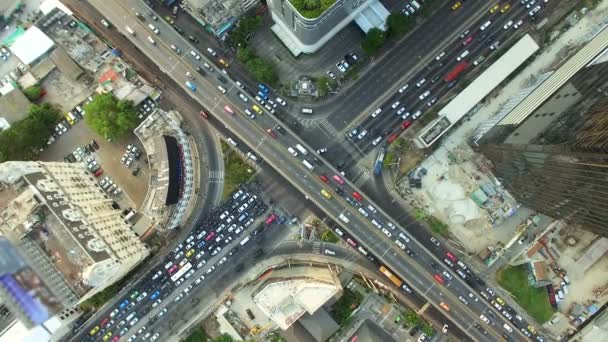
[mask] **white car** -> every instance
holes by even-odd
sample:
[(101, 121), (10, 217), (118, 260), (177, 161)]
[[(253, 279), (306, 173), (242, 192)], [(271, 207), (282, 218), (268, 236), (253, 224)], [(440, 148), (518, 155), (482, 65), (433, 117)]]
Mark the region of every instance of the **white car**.
[(347, 70), (346, 69), (341, 63), (337, 63), (336, 66), (339, 71), (343, 73)]
[(236, 147), (238, 145), (236, 141), (233, 139), (229, 137), (228, 139), (227, 137), (227, 141), (231, 144)]
[(357, 138), (360, 140), (364, 138), (367, 135), (368, 131), (366, 130), (364, 130), (358, 134)]
[(399, 88), (398, 92), (401, 93), (405, 92), (405, 91), (408, 87), (409, 85), (408, 84), (404, 84), (403, 86)]
[(316, 153), (320, 155), (321, 154), (325, 153), (329, 150), (326, 148), (322, 148), (316, 151)]
[(448, 280), (452, 280), (453, 278), (453, 277), (449, 272), (445, 271), (443, 271), (442, 274), (444, 278)]
[(485, 316), (482, 314), (481, 313), (480, 318), (484, 323), (489, 324), (490, 324), (489, 319)]
[(393, 103), (391, 107), (393, 108), (391, 109), (396, 109), (400, 104), (400, 102), (399, 101), (395, 101), (397, 102)]
[(276, 102), (283, 106), (286, 106), (286, 101), (279, 97), (278, 97), (274, 100), (276, 100)]
[(419, 80), (416, 84), (416, 85), (419, 89), (426, 81), (426, 80), (427, 79), (423, 78)]
[(207, 48), (207, 52), (214, 57), (218, 56), (217, 55), (215, 51), (211, 48)]
[(515, 21), (511, 20), (507, 22), (503, 27), (504, 30), (506, 30), (510, 28), (514, 23), (514, 22)]
[(428, 90), (426, 91), (422, 94), (419, 97), (420, 100), (423, 100), (430, 95), (430, 91)]
[(335, 80), (337, 78), (333, 72), (331, 71), (327, 71), (326, 74), (333, 80)]
[(523, 20), (520, 19), (520, 20), (516, 22), (513, 26), (513, 29), (517, 29), (521, 27), (523, 24), (524, 23)]
[(242, 93), (240, 93), (238, 94), (240, 99), (244, 102), (248, 102), (248, 98)]
[(435, 57), (435, 60), (438, 61), (442, 59), (446, 54), (446, 51), (442, 51), (439, 55)]
[(379, 108), (375, 110), (371, 115), (372, 118), (376, 118), (381, 112), (382, 110), (383, 109)]
[(406, 109), (405, 107), (401, 107), (396, 113), (396, 115), (401, 115)]
[(392, 235), (386, 228), (382, 228), (382, 232), (388, 237), (390, 238)]
[(380, 136), (376, 138), (372, 141), (372, 145), (374, 146), (377, 146), (382, 140), (382, 136)]

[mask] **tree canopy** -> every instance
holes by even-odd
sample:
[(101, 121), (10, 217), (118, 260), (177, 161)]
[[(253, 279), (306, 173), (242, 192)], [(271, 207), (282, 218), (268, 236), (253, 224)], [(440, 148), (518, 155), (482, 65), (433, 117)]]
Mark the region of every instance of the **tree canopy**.
[(34, 85), (24, 89), (24, 95), (31, 101), (36, 101), (41, 98), (42, 94), (42, 88), (38, 85)]
[(386, 38), (385, 33), (381, 30), (377, 28), (371, 28), (368, 32), (361, 44), (363, 51), (369, 55), (372, 55), (380, 49), (384, 43)]
[(111, 94), (104, 94), (95, 97), (92, 102), (85, 105), (84, 109), (86, 113), (85, 119), (90, 128), (102, 136), (108, 139), (112, 139), (124, 137), (130, 133), (137, 125), (138, 121), (137, 113), (131, 101), (118, 100)]
[(0, 162), (11, 160), (31, 160), (38, 156), (40, 149), (46, 146), (48, 138), (52, 135), (55, 126), (59, 121), (61, 113), (58, 108), (48, 103), (40, 105), (33, 105), (24, 119), (14, 123), (6, 130), (0, 132)]
[(388, 16), (387, 20), (387, 24), (389, 29), (390, 34), (402, 34), (408, 31), (410, 28), (411, 23), (410, 18), (401, 13), (393, 13)]

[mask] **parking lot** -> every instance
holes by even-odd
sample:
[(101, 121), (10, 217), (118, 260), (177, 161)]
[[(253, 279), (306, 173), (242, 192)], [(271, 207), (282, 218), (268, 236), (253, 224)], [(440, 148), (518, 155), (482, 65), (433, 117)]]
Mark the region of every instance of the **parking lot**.
[[(99, 149), (89, 155), (85, 155), (83, 162), (93, 156), (104, 171), (98, 178), (100, 182), (104, 177), (109, 176), (118, 187), (122, 189), (122, 193), (113, 197), (123, 208), (131, 207), (134, 208), (139, 208), (142, 204), (148, 190), (148, 167), (144, 152), (138, 161), (134, 161), (130, 169), (120, 162), (128, 144), (133, 144), (142, 150), (135, 136), (133, 135), (123, 141), (117, 142), (109, 142), (89, 129), (86, 124), (82, 120), (77, 122), (50, 145), (40, 156), (40, 160), (45, 161), (64, 161), (64, 157), (74, 151), (78, 148), (90, 143), (93, 138), (98, 143)], [(132, 172), (137, 165), (140, 169), (137, 176), (133, 176)]]

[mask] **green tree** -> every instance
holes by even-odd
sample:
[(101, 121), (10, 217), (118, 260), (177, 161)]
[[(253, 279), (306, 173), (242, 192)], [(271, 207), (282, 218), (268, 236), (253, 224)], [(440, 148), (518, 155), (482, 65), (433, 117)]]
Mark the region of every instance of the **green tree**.
[(304, 0), (303, 3), (303, 7), (308, 10), (314, 10), (320, 8), (320, 4), (321, 6), (320, 0)]
[(204, 342), (208, 341), (209, 337), (205, 331), (202, 327), (197, 327), (196, 329), (192, 331), (188, 337), (183, 341), (185, 342)]
[(402, 34), (408, 31), (410, 27), (410, 18), (401, 13), (393, 13), (388, 16), (387, 21), (388, 28), (390, 34), (398, 34), (396, 35)]
[(381, 30), (377, 28), (371, 28), (367, 33), (361, 44), (363, 51), (369, 55), (371, 55), (375, 53), (381, 48), (384, 43), (386, 38), (385, 33)]
[(404, 324), (408, 326), (415, 326), (420, 325), (421, 321), (421, 318), (414, 310), (408, 309), (403, 313), (404, 319)]
[(221, 335), (214, 339), (214, 342), (233, 342), (233, 338), (228, 334), (225, 333)]
[(137, 125), (138, 119), (136, 111), (131, 101), (118, 100), (111, 94), (104, 94), (95, 97), (93, 101), (87, 104), (84, 109), (87, 113), (85, 119), (88, 125), (96, 132), (107, 139), (111, 139), (124, 137), (130, 133)]
[(248, 69), (251, 71), (255, 78), (259, 81), (270, 85), (274, 85), (278, 80), (278, 76), (276, 72), (275, 67), (273, 63), (264, 59), (255, 57), (247, 62)]
[(317, 86), (319, 93), (320, 96), (324, 96), (329, 92), (331, 85), (331, 81), (330, 77), (322, 76), (317, 79)]
[(340, 240), (339, 239), (331, 230), (328, 229), (324, 231), (321, 236), (321, 240), (327, 242), (332, 243), (336, 243)]
[(435, 333), (433, 326), (426, 322), (421, 325), (421, 329), (423, 333), (429, 337), (433, 336)]
[(363, 297), (359, 292), (355, 292), (349, 289), (345, 289), (343, 294), (334, 304), (331, 311), (332, 315), (336, 320), (340, 324), (344, 324), (348, 319), (351, 315), (354, 310), (359, 306), (363, 298)]
[(24, 89), (24, 95), (31, 101), (37, 101), (42, 95), (42, 88), (38, 85), (34, 85)]
[(40, 149), (44, 148), (48, 139), (52, 134), (55, 126), (60, 118), (60, 110), (56, 107), (48, 103), (40, 105), (33, 105), (24, 119), (13, 123), (9, 129), (0, 132), (0, 162), (8, 160), (31, 160), (38, 156)]
[(237, 58), (240, 62), (245, 63), (255, 58), (256, 58), (255, 52), (250, 48), (248, 47), (239, 47), (237, 50)]
[(239, 22), (237, 27), (229, 33), (230, 42), (234, 48), (242, 47), (246, 47), (248, 44), (248, 39), (251, 34), (260, 26), (261, 22), (261, 16), (244, 16)]

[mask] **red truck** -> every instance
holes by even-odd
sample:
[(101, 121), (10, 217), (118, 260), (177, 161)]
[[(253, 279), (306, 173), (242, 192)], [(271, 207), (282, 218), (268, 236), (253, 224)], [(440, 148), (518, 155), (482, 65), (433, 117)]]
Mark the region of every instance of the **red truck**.
[(453, 81), (459, 77), (461, 73), (468, 69), (469, 65), (470, 64), (465, 61), (463, 61), (459, 63), (444, 77), (444, 81), (448, 83)]

